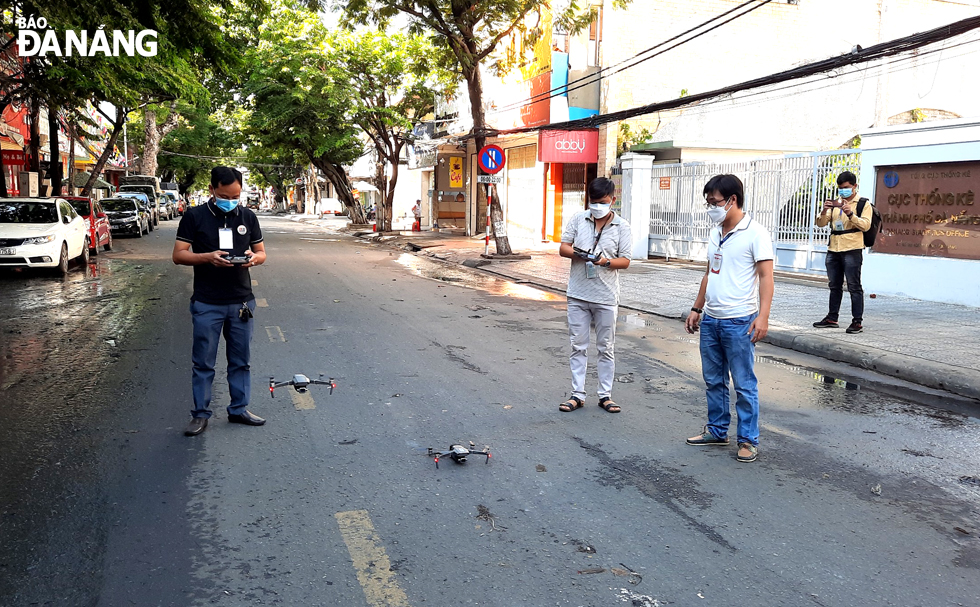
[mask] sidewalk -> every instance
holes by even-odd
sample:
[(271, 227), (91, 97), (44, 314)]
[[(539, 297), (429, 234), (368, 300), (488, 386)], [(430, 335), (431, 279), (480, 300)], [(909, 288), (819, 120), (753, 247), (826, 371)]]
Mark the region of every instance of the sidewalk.
[[(813, 329), (812, 322), (822, 319), (827, 310), (828, 290), (825, 281), (778, 274), (770, 320), (770, 331), (764, 342), (845, 363), (929, 387), (980, 400), (980, 308), (930, 302), (902, 297), (866, 294), (865, 332), (853, 335), (846, 334), (843, 327), (849, 322), (849, 301), (845, 293), (842, 309), (842, 329)], [(704, 265), (658, 260), (634, 260), (629, 269), (620, 273), (622, 307), (676, 319), (686, 318), (697, 292), (704, 270)], [(532, 256), (530, 261), (493, 261), (479, 269), (517, 281), (563, 292), (567, 283), (569, 261), (560, 257), (556, 243), (543, 243), (537, 249), (514, 251)], [(428, 232), (412, 234), (405, 233), (386, 240), (387, 245), (409, 247), (423, 255), (458, 264), (468, 260), (479, 261), (485, 245), (482, 239)]]

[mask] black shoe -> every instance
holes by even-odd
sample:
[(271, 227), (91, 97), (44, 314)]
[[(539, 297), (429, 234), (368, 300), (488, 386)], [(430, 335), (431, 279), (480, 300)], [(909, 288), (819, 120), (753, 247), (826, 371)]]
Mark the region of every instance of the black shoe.
[(818, 328), (839, 328), (839, 324), (838, 322), (825, 317), (824, 319), (818, 322), (813, 323), (813, 327)]
[(195, 436), (201, 434), (206, 428), (208, 424), (208, 418), (202, 417), (197, 418), (192, 418), (192, 420), (185, 430), (185, 436)]
[(686, 442), (688, 445), (701, 446), (711, 445), (726, 446), (730, 443), (727, 437), (722, 439), (716, 438), (708, 429), (706, 425), (699, 436), (692, 437), (687, 439)]
[(227, 419), (231, 423), (238, 423), (253, 426), (260, 426), (265, 424), (266, 420), (253, 414), (246, 410), (243, 414), (239, 415), (229, 414)]
[(861, 323), (857, 322), (852, 322), (846, 330), (846, 333), (850, 334), (854, 334), (863, 332), (863, 327)]

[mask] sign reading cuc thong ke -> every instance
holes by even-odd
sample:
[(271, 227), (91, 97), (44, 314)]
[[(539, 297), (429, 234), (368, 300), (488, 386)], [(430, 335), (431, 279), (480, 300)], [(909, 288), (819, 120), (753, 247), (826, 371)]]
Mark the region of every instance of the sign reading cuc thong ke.
[(875, 204), (882, 216), (882, 226), (874, 247), (874, 252), (910, 255), (932, 256), (980, 260), (980, 204), (976, 200), (980, 187), (980, 160), (974, 161), (910, 165), (882, 166), (876, 167)]

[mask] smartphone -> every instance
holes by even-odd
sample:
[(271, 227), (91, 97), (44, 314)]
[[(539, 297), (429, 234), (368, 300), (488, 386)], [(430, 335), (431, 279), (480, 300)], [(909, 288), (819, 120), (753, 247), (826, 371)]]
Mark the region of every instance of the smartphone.
[(245, 256), (226, 256), (225, 259), (229, 262), (236, 265), (245, 264), (249, 262), (249, 258)]

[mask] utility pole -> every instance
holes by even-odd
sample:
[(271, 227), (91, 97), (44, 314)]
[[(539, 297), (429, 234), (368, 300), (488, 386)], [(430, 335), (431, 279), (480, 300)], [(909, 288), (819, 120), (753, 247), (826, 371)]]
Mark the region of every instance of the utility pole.
[[(887, 126), (888, 116), (888, 90), (889, 80), (888, 61), (886, 57), (879, 60), (880, 72), (877, 81), (875, 103), (875, 111), (874, 126), (877, 128)], [(889, 0), (879, 0), (879, 7), (878, 42), (880, 43), (886, 40), (885, 33), (885, 16), (889, 9)]]

